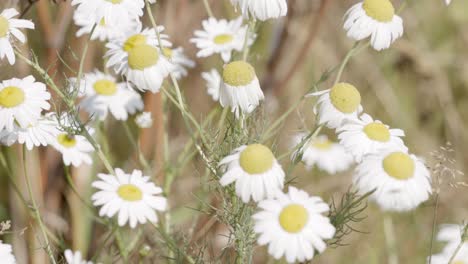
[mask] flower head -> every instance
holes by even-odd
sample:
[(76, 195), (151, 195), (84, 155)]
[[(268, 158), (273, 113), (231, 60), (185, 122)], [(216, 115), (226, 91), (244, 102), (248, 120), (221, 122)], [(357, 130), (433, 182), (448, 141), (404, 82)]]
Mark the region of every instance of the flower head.
[(207, 93), (211, 96), (214, 101), (218, 101), (219, 99), (220, 90), (221, 82), (221, 77), (219, 73), (216, 69), (212, 69), (211, 71), (202, 73), (202, 77), (206, 82)]
[(2, 264), (16, 264), (16, 260), (13, 254), (11, 245), (7, 244), (4, 244), (0, 239), (0, 259), (2, 262)]
[(347, 32), (347, 36), (357, 41), (371, 37), (371, 44), (373, 48), (379, 51), (390, 47), (391, 44), (403, 34), (403, 21), (399, 16), (395, 14), (395, 10), (390, 0), (365, 0), (350, 8), (345, 15), (345, 19), (344, 28)]
[(360, 92), (353, 85), (346, 83), (338, 83), (330, 89), (323, 91), (310, 94), (313, 96), (320, 96), (314, 108), (314, 112), (318, 115), (319, 124), (324, 125), (332, 129), (336, 129), (342, 125), (345, 120), (354, 120), (358, 118), (358, 114), (362, 111)]
[(268, 244), (268, 253), (276, 259), (280, 259), (284, 255), (288, 263), (303, 262), (310, 260), (314, 257), (315, 252), (323, 252), (326, 248), (325, 240), (333, 238), (335, 231), (335, 227), (330, 223), (330, 219), (321, 214), (329, 212), (329, 206), (319, 197), (309, 196), (306, 192), (297, 189), (291, 186), (287, 194), (280, 193), (277, 199), (270, 199), (262, 201), (258, 205), (261, 210), (252, 216), (255, 222), (254, 231), (259, 234), (258, 241), (259, 245), (264, 245)]
[(80, 251), (73, 252), (72, 250), (68, 249), (64, 251), (64, 253), (67, 264), (93, 264), (93, 262), (84, 260)]
[(51, 105), (47, 102), (51, 97), (50, 93), (46, 91), (46, 87), (43, 83), (35, 82), (34, 76), (28, 76), (27, 78), (21, 79), (14, 78), (0, 83), (0, 131), (4, 129), (14, 132), (15, 124), (22, 128), (27, 128), (31, 123), (35, 123), (40, 118), (42, 110), (48, 110)]
[(360, 162), (365, 155), (376, 153), (383, 149), (401, 149), (407, 152), (407, 148), (400, 137), (404, 137), (404, 131), (400, 129), (392, 129), (378, 120), (374, 120), (369, 114), (364, 114), (358, 119), (352, 120), (337, 129), (338, 137), (340, 139), (340, 143), (345, 147), (347, 151), (353, 155), (357, 162)]
[(235, 182), (236, 193), (242, 200), (245, 203), (249, 202), (250, 198), (257, 202), (267, 198), (274, 198), (281, 192), (284, 185), (285, 174), (280, 165), (269, 148), (260, 144), (253, 144), (246, 146), (242, 146), (234, 150), (232, 154), (222, 159), (219, 165), (226, 170), (220, 180), (221, 186), (226, 186)]
[(19, 40), (21, 43), (25, 43), (26, 37), (19, 29), (23, 28), (34, 29), (34, 25), (31, 21), (22, 19), (18, 19), (12, 18), (20, 14), (17, 10), (13, 8), (3, 10), (0, 14), (0, 59), (7, 57), (8, 61), (11, 65), (15, 64), (16, 60), (13, 48), (11, 44), (13, 40), (12, 36)]
[[(108, 57), (107, 67), (113, 67), (116, 72), (125, 75), (129, 81), (135, 85), (140, 90), (144, 91), (148, 90), (154, 93), (159, 91), (164, 78), (168, 76), (170, 72), (174, 71), (174, 66), (160, 50), (158, 40), (154, 29), (147, 29), (135, 32), (124, 37), (115, 39), (108, 43), (106, 46), (109, 49), (105, 56)], [(162, 44), (163, 48), (169, 48), (172, 44), (167, 40), (168, 36), (164, 34), (160, 34)], [(161, 26), (156, 29), (161, 33), (165, 28)]]
[(162, 189), (151, 182), (149, 176), (143, 176), (142, 172), (138, 170), (134, 170), (131, 174), (127, 174), (119, 168), (115, 169), (116, 175), (98, 174), (99, 180), (92, 183), (92, 186), (100, 190), (91, 197), (95, 206), (102, 206), (99, 212), (100, 216), (112, 217), (118, 213), (118, 222), (119, 226), (124, 226), (128, 222), (131, 228), (135, 228), (138, 224), (144, 224), (148, 221), (155, 223), (158, 221), (155, 211), (162, 211), (166, 210), (167, 204), (166, 198), (160, 196)]
[(224, 107), (231, 107), (233, 111), (238, 117), (240, 113), (247, 114), (252, 112), (260, 103), (264, 99), (264, 95), (260, 87), (259, 81), (257, 77), (253, 66), (246, 62), (242, 61), (235, 61), (225, 65), (222, 75), (222, 81), (220, 91), (220, 104)]
[(135, 121), (135, 122), (139, 128), (150, 128), (153, 124), (153, 120), (151, 112), (143, 112), (136, 116)]
[[(345, 150), (343, 146), (335, 142), (330, 141), (327, 136), (323, 135), (310, 139), (305, 142), (304, 146), (293, 153), (293, 158), (301, 155), (303, 161), (308, 169), (310, 169), (314, 166), (316, 166), (320, 169), (325, 171), (330, 174), (334, 174), (349, 169), (354, 162), (353, 157)], [(306, 133), (300, 133), (294, 137), (294, 147), (301, 143), (307, 135)]]
[(264, 21), (270, 19), (278, 18), (287, 15), (288, 8), (286, 0), (231, 0), (231, 2), (234, 6), (239, 7), (244, 17), (252, 17), (259, 20)]
[[(203, 30), (198, 30), (194, 31), (195, 37), (190, 40), (201, 50), (197, 53), (197, 57), (207, 57), (216, 54), (220, 54), (225, 63), (230, 62), (232, 51), (240, 51), (244, 48), (247, 26), (242, 26), (242, 17), (229, 21), (223, 19), (217, 20), (214, 18), (210, 18), (202, 22)], [(247, 44), (250, 45), (254, 42), (254, 37), (250, 36)]]
[(384, 210), (393, 211), (408, 211), (415, 208), (428, 199), (431, 192), (432, 192), (430, 174), (422, 161), (415, 156), (400, 149), (386, 150), (373, 154), (366, 155), (358, 166), (353, 181), (361, 193), (365, 193), (376, 190), (369, 198), (373, 200)]
[[(124, 121), (128, 119), (128, 115), (143, 109), (143, 101), (140, 95), (131, 88), (129, 87), (127, 83), (118, 83), (114, 77), (96, 70), (94, 73), (86, 73), (82, 81), (81, 79), (79, 90), (84, 96), (84, 97), (80, 103), (80, 105), (85, 111), (101, 120), (105, 120), (109, 111), (115, 119)], [(76, 82), (75, 79), (70, 80), (73, 86)]]

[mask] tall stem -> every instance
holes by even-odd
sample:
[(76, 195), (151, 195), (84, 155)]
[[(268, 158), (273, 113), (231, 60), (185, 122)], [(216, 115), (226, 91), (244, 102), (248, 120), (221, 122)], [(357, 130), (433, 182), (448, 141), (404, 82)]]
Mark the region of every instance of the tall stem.
[(45, 245), (46, 250), (51, 262), (51, 263), (56, 264), (56, 261), (54, 257), (53, 253), (51, 249), (50, 244), (44, 223), (42, 222), (42, 218), (38, 207), (34, 198), (30, 180), (28, 176), (26, 165), (26, 148), (24, 144), (22, 152), (23, 160), (23, 167), (25, 180), (27, 185), (28, 193), (29, 194), (32, 205), (32, 209), (44, 239)]
[(206, 10), (207, 14), (208, 12), (209, 17), (214, 17), (212, 10), (209, 4), (208, 0), (203, 0), (204, 6)]
[(396, 243), (395, 231), (394, 228), (392, 216), (390, 214), (386, 213), (384, 216), (384, 232), (387, 250), (388, 258), (388, 264), (399, 264), (398, 259)]

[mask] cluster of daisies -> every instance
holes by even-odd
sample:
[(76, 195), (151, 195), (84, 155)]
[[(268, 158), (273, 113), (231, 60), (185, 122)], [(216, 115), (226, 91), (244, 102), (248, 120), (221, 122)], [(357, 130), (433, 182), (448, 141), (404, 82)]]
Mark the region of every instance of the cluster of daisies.
[[(165, 79), (177, 80), (186, 76), (195, 63), (186, 56), (182, 47), (174, 47), (161, 25), (146, 29), (141, 22), (145, 6), (157, 2), (153, 0), (73, 0), (72, 5), (76, 7), (73, 19), (78, 28), (77, 36), (88, 34), (90, 39), (105, 42), (105, 66), (114, 72), (96, 70), (68, 80), (68, 88), (80, 97), (78, 106), (90, 115), (93, 121), (104, 121), (110, 116), (124, 123), (134, 114), (136, 124), (141, 128), (152, 127), (152, 116), (144, 111), (142, 92), (159, 93)], [(350, 83), (337, 83), (330, 89), (314, 94), (319, 97), (316, 108), (319, 124), (336, 130), (340, 143), (333, 143), (325, 136), (309, 137), (307, 133), (296, 136), (296, 145), (308, 138), (307, 143), (296, 151), (295, 156), (300, 155), (308, 168), (316, 165), (330, 173), (342, 172), (357, 162), (355, 186), (364, 193), (374, 191), (372, 198), (385, 210), (405, 211), (413, 209), (428, 198), (431, 191), (429, 173), (420, 159), (409, 153), (401, 138), (404, 134), (402, 130), (393, 129), (363, 112), (359, 91)], [(326, 241), (333, 238), (336, 229), (325, 215), (331, 208), (321, 199), (291, 186), (285, 194), (285, 173), (269, 147), (259, 144), (250, 144), (237, 148), (219, 164), (222, 175), (220, 182), (221, 186), (235, 185), (235, 193), (244, 203), (257, 202), (259, 210), (253, 217), (259, 245), (268, 245), (268, 251), (276, 260), (284, 256), (289, 263), (309, 260), (326, 249)], [(287, 0), (230, 0), (242, 16), (232, 20), (209, 18), (203, 21), (201, 30), (196, 30), (191, 41), (198, 49), (197, 58), (219, 55), (224, 64), (222, 70), (212, 69), (201, 76), (206, 80), (209, 95), (223, 107), (229, 108), (238, 119), (254, 111), (265, 98), (254, 67), (242, 57), (254, 42), (256, 37), (251, 23), (244, 24), (244, 20), (263, 21), (285, 16), (287, 12)], [(4, 145), (25, 144), (28, 149), (49, 145), (61, 152), (65, 165), (91, 164), (94, 147), (85, 136), (68, 132), (64, 128), (73, 126), (74, 121), (67, 116), (49, 112), (51, 96), (45, 85), (28, 76), (22, 79), (14, 78), (0, 82), (0, 140)], [(91, 185), (98, 190), (91, 197), (101, 217), (116, 218), (119, 226), (129, 225), (132, 229), (148, 222), (158, 222), (157, 212), (166, 210), (168, 206), (161, 189), (139, 170), (129, 173), (117, 168), (109, 174), (100, 173)], [(403, 34), (403, 23), (389, 0), (366, 0), (353, 6), (346, 14), (344, 27), (349, 37), (359, 41), (370, 37), (371, 46), (377, 50), (386, 49)], [(15, 9), (6, 9), (0, 15), (0, 59), (6, 58), (12, 66), (16, 61), (14, 39), (24, 43), (26, 39), (20, 28), (34, 29), (32, 21), (13, 18), (19, 14)], [(68, 263), (91, 263), (82, 259), (81, 253), (67, 250), (64, 255)], [(0, 259), (13, 259), (7, 263), (14, 263), (11, 246), (0, 243)], [(85, 127), (89, 136), (93, 134), (92, 127)]]

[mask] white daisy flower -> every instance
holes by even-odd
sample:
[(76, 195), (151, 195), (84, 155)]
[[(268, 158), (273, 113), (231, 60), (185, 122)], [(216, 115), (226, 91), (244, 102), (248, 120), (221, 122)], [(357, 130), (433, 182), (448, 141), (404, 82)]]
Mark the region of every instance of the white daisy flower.
[(163, 52), (166, 58), (167, 58), (174, 64), (174, 68), (172, 72), (172, 73), (176, 79), (180, 79), (183, 77), (187, 76), (188, 73), (187, 68), (194, 68), (195, 66), (195, 62), (189, 59), (184, 53), (184, 49), (181, 47), (175, 49), (171, 49), (166, 47), (167, 48), (163, 48)]
[(448, 6), (451, 2), (451, 0), (445, 0), (446, 5)]
[(34, 76), (28, 76), (27, 78), (21, 79), (14, 78), (0, 83), (0, 131), (4, 129), (10, 131), (14, 131), (14, 123), (18, 124), (22, 128), (27, 128), (30, 124), (35, 122), (41, 115), (43, 109), (47, 110), (51, 107), (47, 101), (51, 97), (50, 93), (46, 91), (46, 87), (43, 83), (35, 82)]
[(219, 99), (220, 90), (221, 82), (221, 77), (219, 73), (216, 69), (212, 69), (211, 71), (201, 73), (202, 77), (206, 82), (207, 93), (211, 96), (214, 101), (218, 101)]
[[(83, 109), (91, 115), (95, 116), (101, 120), (105, 120), (109, 111), (115, 119), (124, 121), (128, 119), (128, 115), (136, 113), (138, 111), (142, 110), (144, 105), (141, 96), (125, 83), (117, 83), (116, 79), (110, 75), (97, 71), (85, 74), (83, 78), (80, 82), (80, 86), (79, 91), (83, 93), (84, 97), (80, 104)], [(71, 85), (76, 84), (76, 79), (71, 79)]]
[(414, 156), (402, 150), (387, 150), (374, 154), (366, 155), (360, 164), (357, 166), (353, 181), (361, 193), (365, 193), (376, 190), (369, 198), (373, 200), (384, 210), (391, 211), (408, 211), (415, 208), (428, 199), (432, 191), (429, 171), (421, 160)]
[(90, 14), (90, 21), (94, 24), (99, 24), (103, 19), (105, 24), (112, 24), (119, 23), (119, 21), (129, 21), (137, 18), (143, 15), (144, 0), (95, 0), (91, 1), (87, 0), (73, 0), (71, 3), (73, 6), (78, 5), (76, 12), (79, 12), (85, 14)]
[(390, 0), (364, 0), (364, 1), (354, 5), (346, 12), (345, 17), (344, 29), (347, 31), (347, 36), (357, 41), (371, 37), (371, 46), (378, 51), (389, 48), (392, 43), (403, 35), (403, 20), (396, 14), (393, 6)]
[[(195, 37), (189, 40), (197, 46), (200, 50), (197, 54), (197, 57), (207, 57), (216, 54), (220, 54), (225, 63), (230, 62), (232, 51), (242, 51), (245, 43), (245, 38), (247, 26), (242, 26), (242, 17), (236, 18), (238, 19), (228, 21), (224, 19), (218, 20), (214, 18), (209, 18), (202, 22), (203, 30), (196, 30), (194, 33)], [(253, 43), (255, 36), (251, 36), (254, 34), (249, 34), (248, 46)]]
[(14, 131), (2, 130), (0, 133), (0, 142), (5, 145), (10, 146), (17, 142), (17, 143), (21, 144), (25, 144), (28, 150), (32, 150), (33, 147), (46, 146), (52, 143), (55, 139), (57, 131), (57, 123), (54, 119), (55, 113), (49, 113), (44, 116), (42, 116), (37, 120), (33, 122), (26, 128), (22, 128), (16, 125)]
[(274, 18), (278, 18), (287, 15), (288, 8), (286, 0), (231, 0), (231, 3), (235, 6), (240, 8), (242, 14), (247, 18), (250, 16), (259, 20), (263, 21)]
[(116, 175), (98, 174), (99, 180), (92, 183), (92, 186), (100, 190), (93, 195), (91, 199), (93, 200), (95, 206), (102, 206), (99, 212), (100, 216), (112, 217), (118, 212), (118, 222), (119, 226), (124, 226), (128, 221), (131, 228), (135, 228), (137, 224), (144, 224), (148, 221), (155, 223), (158, 221), (155, 211), (165, 211), (167, 207), (167, 199), (161, 196), (162, 189), (151, 182), (149, 176), (143, 176), (142, 172), (138, 170), (134, 170), (131, 174), (127, 174), (119, 168), (115, 169)]
[(151, 112), (143, 112), (136, 116), (135, 121), (135, 122), (139, 128), (150, 128), (153, 124), (153, 120)]
[(309, 94), (312, 96), (320, 96), (314, 108), (314, 113), (318, 115), (318, 123), (321, 125), (325, 125), (330, 128), (333, 129), (340, 127), (345, 120), (353, 120), (358, 119), (358, 115), (363, 109), (361, 105), (361, 97), (359, 91), (353, 85), (346, 83), (338, 83), (330, 89)]
[(255, 70), (250, 64), (244, 61), (235, 61), (225, 65), (222, 75), (223, 81), (220, 88), (220, 104), (224, 107), (231, 107), (237, 118), (240, 113), (247, 114), (252, 112), (260, 103), (264, 99), (264, 95), (261, 89), (259, 81), (256, 75)]
[(93, 264), (93, 262), (84, 260), (80, 251), (73, 252), (72, 250), (68, 249), (64, 251), (64, 253), (67, 264)]
[(65, 132), (61, 132), (56, 135), (55, 139), (52, 143), (55, 149), (61, 153), (63, 160), (64, 164), (68, 166), (71, 165), (78, 167), (84, 163), (89, 165), (92, 164), (92, 159), (91, 155), (94, 151), (93, 147), (85, 137), (80, 135), (70, 135)]
[(324, 240), (332, 239), (335, 233), (335, 228), (330, 222), (330, 218), (321, 215), (329, 211), (329, 206), (319, 197), (309, 196), (306, 192), (297, 189), (290, 186), (288, 194), (281, 193), (277, 199), (273, 199), (261, 201), (258, 205), (262, 210), (252, 216), (255, 222), (254, 231), (259, 235), (258, 242), (261, 246), (268, 244), (268, 253), (278, 260), (284, 255), (288, 263), (303, 262), (310, 260), (314, 257), (315, 252), (322, 253), (326, 248), (326, 243)]
[(282, 191), (284, 184), (285, 173), (269, 148), (260, 144), (253, 144), (246, 146), (242, 146), (234, 150), (232, 154), (222, 159), (218, 166), (226, 170), (220, 180), (221, 186), (226, 186), (234, 182), (237, 196), (241, 198), (244, 203), (249, 203), (251, 196), (253, 201), (257, 202), (267, 198), (271, 199), (277, 197)]
[(74, 14), (74, 23), (81, 28), (77, 30), (76, 35), (78, 37), (91, 33), (92, 29), (96, 24), (96, 27), (90, 40), (93, 40), (99, 39), (101, 41), (108, 41), (115, 38), (122, 37), (131, 32), (135, 32), (140, 26), (140, 22), (138, 18), (126, 20), (121, 19), (113, 22), (114, 23), (106, 23), (103, 18), (97, 25), (95, 22), (93, 18), (92, 19), (93, 14), (83, 12), (83, 9), (78, 9)]
[[(85, 137), (81, 135), (77, 135), (69, 134), (63, 131), (58, 128), (58, 118), (60, 118), (60, 122), (63, 126), (68, 127), (72, 125), (72, 123), (67, 115), (63, 114), (61, 117), (54, 116), (57, 127), (55, 135), (54, 140), (51, 144), (54, 148), (62, 154), (62, 158), (65, 165), (69, 166), (70, 165), (77, 167), (84, 163), (89, 165), (92, 164), (92, 159), (91, 154), (95, 151), (92, 145)], [(94, 131), (92, 129), (86, 128), (91, 135)]]
[[(461, 241), (464, 226), (449, 224), (445, 225), (442, 225), (440, 230), (437, 236), (437, 240), (447, 243), (442, 252), (438, 254), (433, 255), (431, 263), (436, 264), (445, 264), (449, 263), (450, 257), (454, 254), (456, 249), (459, 245)], [(465, 241), (462, 245), (459, 251), (455, 256), (455, 259), (449, 264), (468, 264), (468, 241)]]
[(26, 43), (26, 37), (19, 29), (23, 28), (34, 29), (35, 27), (31, 21), (22, 19), (14, 19), (13, 17), (17, 16), (19, 13), (16, 9), (12, 8), (3, 10), (0, 14), (0, 59), (7, 58), (10, 65), (15, 64), (16, 60), (13, 48), (11, 42), (14, 40), (10, 37), (13, 36), (17, 39), (22, 43)]
[(399, 129), (391, 129), (380, 121), (378, 120), (374, 120), (369, 114), (363, 114), (359, 119), (351, 120), (347, 123), (337, 129), (338, 136), (341, 145), (345, 147), (347, 151), (353, 155), (357, 162), (361, 161), (364, 155), (376, 153), (383, 149), (401, 149), (407, 152), (407, 148), (401, 138), (405, 135), (403, 130)]
[[(125, 75), (128, 81), (132, 83), (140, 90), (144, 91), (148, 90), (154, 93), (158, 92), (163, 82), (164, 78), (168, 76), (170, 72), (174, 70), (174, 66), (165, 56), (161, 56), (157, 37), (154, 29), (146, 29), (138, 33), (121, 38), (114, 39), (105, 46), (109, 49), (105, 56), (108, 57), (107, 67), (113, 67), (116, 72)], [(167, 48), (172, 45), (167, 39), (168, 35), (161, 34), (162, 46)], [(162, 32), (165, 27), (159, 26), (157, 31)]]
[(12, 250), (12, 246), (8, 244), (4, 244), (0, 239), (0, 259), (2, 262), (2, 264), (16, 264), (16, 260), (13, 254)]
[[(293, 154), (293, 159), (302, 153), (302, 160), (305, 164), (307, 169), (309, 170), (316, 166), (320, 169), (330, 174), (335, 174), (349, 169), (354, 162), (353, 157), (345, 150), (343, 146), (335, 142), (330, 141), (326, 135), (321, 135), (310, 139), (304, 143), (303, 147), (297, 150)], [(294, 147), (301, 143), (307, 136), (307, 133), (300, 133), (294, 137)]]

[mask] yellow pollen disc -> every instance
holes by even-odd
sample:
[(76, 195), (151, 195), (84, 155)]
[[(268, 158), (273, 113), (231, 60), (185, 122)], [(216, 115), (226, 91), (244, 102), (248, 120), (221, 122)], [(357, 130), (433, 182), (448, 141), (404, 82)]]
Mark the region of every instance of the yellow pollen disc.
[(94, 83), (93, 87), (96, 93), (100, 95), (104, 95), (108, 96), (113, 95), (115, 94), (117, 90), (117, 86), (115, 82), (108, 80), (99, 80)]
[(290, 233), (295, 233), (299, 232), (304, 228), (307, 223), (308, 219), (308, 213), (306, 209), (302, 205), (296, 204), (291, 204), (284, 208), (281, 212), (279, 217), (279, 221), (282, 228), (286, 231)]
[(310, 146), (314, 148), (316, 148), (322, 150), (327, 150), (331, 148), (333, 144), (333, 142), (327, 139), (317, 139), (319, 140), (314, 140), (310, 142)]
[(119, 4), (124, 0), (106, 0), (106, 1), (111, 3), (114, 4)]
[(165, 46), (162, 50), (163, 55), (167, 57), (168, 58), (172, 58), (173, 54), (173, 50), (169, 48), (165, 48)]
[(363, 130), (365, 134), (366, 134), (368, 138), (375, 141), (386, 142), (390, 140), (390, 133), (388, 128), (383, 124), (374, 122), (369, 124), (365, 126)]
[(2, 16), (0, 16), (0, 38), (7, 36), (7, 35), (9, 31), (9, 23), (7, 19)]
[(275, 158), (273, 154), (269, 148), (263, 145), (259, 144), (251, 144), (241, 152), (239, 162), (242, 169), (246, 172), (250, 174), (259, 174), (264, 173), (268, 171), (272, 168)]
[(59, 135), (58, 135), (57, 139), (59, 143), (60, 144), (65, 147), (67, 148), (71, 148), (75, 146), (76, 144), (76, 139), (72, 136), (67, 135), (69, 134), (63, 133)]
[(336, 109), (343, 113), (352, 113), (358, 110), (361, 101), (361, 97), (359, 92), (353, 85), (346, 83), (337, 83), (331, 90), (329, 95), (331, 102)]
[(101, 18), (99, 25), (102, 26), (106, 26), (106, 23), (104, 18)]
[(362, 6), (368, 16), (380, 22), (388, 22), (392, 21), (395, 12), (394, 8), (392, 4), (389, 0), (364, 0), (364, 2)]
[(13, 86), (9, 86), (0, 91), (0, 106), (7, 108), (12, 108), (17, 106), (23, 103), (25, 99), (24, 93), (22, 89)]
[(215, 37), (213, 41), (215, 42), (213, 43), (220, 45), (228, 43), (232, 41), (233, 40), (233, 36), (230, 34), (220, 34)]
[(132, 202), (138, 201), (142, 200), (143, 194), (141, 190), (136, 186), (132, 184), (126, 184), (120, 186), (117, 191), (118, 195), (124, 200)]
[(127, 52), (131, 51), (134, 48), (140, 45), (145, 45), (147, 40), (147, 37), (141, 34), (137, 34), (132, 36), (127, 39), (123, 46), (123, 49)]
[(249, 84), (255, 79), (256, 75), (255, 70), (249, 63), (242, 61), (235, 61), (228, 64), (224, 67), (223, 74), (223, 81), (227, 84), (233, 86), (244, 86)]
[(390, 176), (396, 179), (401, 180), (405, 180), (413, 177), (415, 166), (413, 159), (407, 154), (400, 152), (394, 152), (385, 157), (383, 161), (383, 167), (386, 173)]
[(128, 53), (128, 63), (130, 68), (134, 70), (143, 70), (154, 65), (156, 65), (159, 59), (159, 54), (156, 48), (149, 45), (144, 44), (142, 45), (138, 45), (131, 49)]

